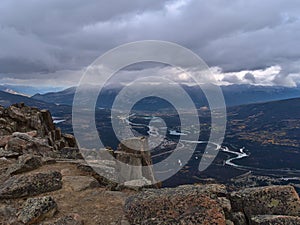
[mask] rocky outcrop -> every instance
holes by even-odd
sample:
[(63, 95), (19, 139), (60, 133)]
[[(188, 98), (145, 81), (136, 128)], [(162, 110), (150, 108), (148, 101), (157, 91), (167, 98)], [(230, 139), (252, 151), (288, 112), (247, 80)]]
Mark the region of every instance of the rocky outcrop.
[(228, 208), (226, 201), (225, 205), (222, 198), (226, 195), (226, 190), (224, 186), (218, 185), (188, 185), (186, 186), (181, 186), (177, 188), (171, 188), (152, 190), (146, 190), (134, 196), (127, 199), (125, 206), (125, 212), (130, 223), (131, 224), (215, 224), (226, 225), (225, 209)]
[(28, 107), (21, 103), (5, 108), (1, 107), (0, 120), (0, 144), (1, 154), (4, 156), (12, 156), (12, 152), (19, 155), (26, 154), (34, 154), (42, 156), (47, 156), (51, 153), (58, 152), (59, 155), (60, 150), (67, 147), (74, 148), (76, 147), (76, 142), (74, 136), (67, 134), (62, 134), (60, 128), (56, 128), (53, 122), (51, 114), (48, 110), (40, 110), (36, 108)]
[[(47, 110), (40, 110), (28, 107), (23, 104), (16, 104), (7, 108), (0, 107), (0, 224), (57, 224), (82, 225), (84, 220), (88, 224), (112, 224), (124, 217), (122, 206), (130, 190), (126, 193), (108, 192), (107, 189), (116, 190), (119, 184), (111, 180), (116, 175), (117, 163), (112, 160), (94, 160), (91, 156), (89, 164), (84, 161), (73, 136), (68, 134), (62, 134), (60, 129), (54, 126), (51, 115)], [(82, 220), (78, 214), (68, 214), (73, 212), (78, 212), (84, 216)], [(101, 176), (98, 171), (112, 176)], [(47, 198), (41, 197), (50, 194)], [(56, 216), (52, 217), (57, 210)], [(111, 150), (111, 155), (115, 154)]]
[(130, 185), (136, 186), (137, 184), (141, 186), (145, 186), (156, 183), (155, 180), (152, 168), (152, 162), (151, 155), (149, 151), (148, 142), (147, 138), (141, 137), (143, 138), (133, 138), (122, 141), (119, 146), (117, 150), (114, 154), (118, 162), (123, 162), (118, 164), (118, 171), (120, 175), (120, 180), (126, 182), (130, 182)]
[(2, 112), (0, 115), (2, 119), (2, 125), (6, 125), (7, 127), (1, 126), (0, 133), (1, 136), (6, 135), (10, 135), (14, 132), (20, 132), (25, 133), (29, 131), (36, 130), (38, 137), (42, 137), (48, 135), (49, 132), (55, 129), (50, 112), (46, 110), (40, 110), (36, 108), (26, 106), (22, 103), (18, 103), (11, 106), (7, 108), (2, 108)]
[[(148, 144), (147, 138), (138, 138), (123, 140), (116, 151), (108, 148), (97, 151), (93, 150), (80, 150), (82, 151), (87, 163), (82, 163), (78, 165), (78, 168), (83, 171), (88, 172), (99, 181), (100, 184), (105, 186), (112, 190), (118, 190), (128, 188), (138, 190), (144, 187), (159, 187), (159, 185), (155, 184), (155, 180), (152, 169), (152, 164), (151, 155), (148, 149), (147, 142)], [(102, 151), (106, 151), (117, 160), (106, 159), (100, 155)]]
[(35, 198), (31, 198), (27, 199), (18, 215), (18, 220), (25, 224), (35, 224), (40, 222), (46, 218), (50, 218), (54, 216), (54, 215), (57, 211), (57, 205), (53, 198), (49, 196), (45, 196), (47, 197)]
[(53, 171), (55, 172), (41, 173), (36, 173), (28, 175), (17, 175), (12, 177), (7, 180), (2, 184), (0, 184), (0, 199), (11, 199), (16, 198), (27, 197), (37, 195), (43, 193), (54, 191), (60, 189), (62, 186), (62, 180), (61, 182), (62, 177), (59, 172)]
[[(67, 134), (62, 134), (61, 130), (55, 127), (50, 112), (46, 110), (41, 110), (26, 106), (23, 103), (15, 104), (7, 108), (1, 107), (0, 120), (0, 156), (8, 158), (17, 158), (23, 155), (30, 155), (41, 156), (43, 159), (47, 157), (58, 160), (78, 160), (83, 159), (82, 154), (76, 146), (76, 141), (73, 135)], [(100, 160), (96, 151), (96, 157), (90, 153), (84, 157), (89, 161), (88, 164), (82, 165), (81, 168), (93, 170), (91, 172), (98, 181), (105, 186), (109, 186), (112, 190), (117, 187), (126, 186), (130, 188), (149, 186), (156, 182), (151, 167), (152, 164), (151, 155), (148, 148), (148, 141), (144, 138), (136, 138), (132, 139), (124, 140), (116, 151), (110, 150), (110, 154), (117, 159), (119, 164), (112, 160), (107, 163), (108, 160)], [(37, 169), (37, 165), (32, 166), (21, 162), (8, 169), (7, 174), (13, 175)]]

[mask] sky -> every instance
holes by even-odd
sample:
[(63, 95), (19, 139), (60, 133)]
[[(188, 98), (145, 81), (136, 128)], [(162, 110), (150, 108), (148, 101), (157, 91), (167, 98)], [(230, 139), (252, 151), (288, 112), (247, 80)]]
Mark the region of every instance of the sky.
[(78, 84), (83, 72), (95, 59), (111, 49), (125, 43), (142, 40), (160, 40), (174, 42), (190, 49), (201, 57), (209, 66), (215, 75), (219, 83), (224, 85), (233, 84), (272, 85), (293, 87), (300, 84), (300, 0), (294, 0), (187, 0), (132, 0), (128, 1), (116, 0), (105, 1), (101, 0), (0, 0), (0, 83), (19, 84), (42, 86), (62, 86), (66, 87)]

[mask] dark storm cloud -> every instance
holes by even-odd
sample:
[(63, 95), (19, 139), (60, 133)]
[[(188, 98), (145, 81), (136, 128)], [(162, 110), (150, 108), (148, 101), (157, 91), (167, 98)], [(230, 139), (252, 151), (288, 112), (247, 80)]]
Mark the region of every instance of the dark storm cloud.
[[(197, 53), (211, 66), (219, 66), (223, 72), (235, 72), (243, 70), (250, 70), (265, 69), (272, 66), (280, 66), (283, 70), (273, 78), (274, 84), (288, 84), (295, 83), (300, 70), (299, 66), (300, 56), (300, 1), (296, 0), (253, 0), (249, 1), (243, 0), (213, 0), (209, 1), (201, 0), (171, 0), (167, 1), (155, 0), (108, 1), (90, 0), (85, 1), (77, 0), (51, 0), (35, 1), (1, 0), (0, 7), (0, 74), (8, 74), (10, 79), (29, 79), (35, 73), (40, 73), (40, 79), (48, 79), (50, 73), (54, 78), (58, 73), (63, 80), (62, 71), (80, 70), (91, 63), (94, 59), (113, 47), (127, 42), (148, 39), (158, 39), (176, 42), (190, 48)], [(240, 82), (240, 77), (228, 77), (233, 82)], [(255, 77), (245, 77), (247, 81), (255, 80)], [(73, 76), (74, 82), (78, 82), (78, 76)], [(68, 80), (73, 77), (68, 75)]]
[[(148, 1), (144, 0), (120, 1), (103, 1), (93, 0), (89, 1), (69, 0), (47, 0), (39, 1), (29, 0), (25, 1), (9, 0), (4, 0), (0, 2), (0, 55), (1, 64), (0, 72), (5, 72), (9, 69), (11, 73), (27, 72), (32, 64), (32, 72), (37, 72), (51, 70), (58, 70), (68, 68), (79, 68), (88, 63), (95, 57), (122, 41), (119, 33), (113, 34), (114, 26), (110, 26), (110, 31), (98, 29), (99, 24), (121, 23), (126, 21), (126, 18), (141, 13), (145, 11), (149, 12), (160, 9), (166, 3), (160, 0)], [(2, 65), (7, 62), (11, 65)], [(40, 67), (35, 65), (40, 63)]]
[(252, 83), (256, 83), (256, 80), (255, 76), (251, 73), (247, 73), (244, 75), (244, 79), (250, 81)]

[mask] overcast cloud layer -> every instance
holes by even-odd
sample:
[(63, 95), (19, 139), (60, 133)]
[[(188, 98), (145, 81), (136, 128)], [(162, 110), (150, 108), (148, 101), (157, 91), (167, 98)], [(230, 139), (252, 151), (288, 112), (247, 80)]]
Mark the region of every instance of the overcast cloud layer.
[(201, 56), (214, 71), (221, 84), (241, 83), (271, 85), (295, 86), (300, 83), (300, 1), (296, 0), (239, 0), (185, 0), (173, 1), (151, 0), (109, 1), (89, 0), (85, 1), (77, 0), (0, 0), (0, 83), (15, 83), (55, 85), (71, 86), (78, 83), (81, 75), (81, 71), (103, 53), (112, 48), (124, 43), (146, 39), (155, 39), (175, 42), (189, 48)]

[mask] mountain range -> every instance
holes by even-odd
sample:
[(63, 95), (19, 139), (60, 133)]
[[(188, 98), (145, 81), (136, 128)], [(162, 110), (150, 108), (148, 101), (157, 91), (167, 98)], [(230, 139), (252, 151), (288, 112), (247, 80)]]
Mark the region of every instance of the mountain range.
[[(245, 115), (264, 113), (260, 120), (277, 122), (279, 120), (290, 118), (299, 118), (300, 102), (300, 87), (289, 88), (285, 87), (240, 85), (231, 85), (229, 86), (221, 86), (228, 109), (229, 115), (235, 115), (235, 119), (243, 119)], [(61, 91), (42, 94), (36, 94), (31, 97), (27, 96), (23, 91), (22, 86), (14, 86), (0, 85), (0, 105), (4, 106), (8, 106), (19, 102), (23, 102), (27, 105), (40, 108), (46, 108), (55, 112), (59, 112), (63, 109), (70, 113), (76, 88), (75, 86)], [(108, 86), (103, 89), (100, 94), (101, 98), (101, 103), (105, 105), (111, 105), (116, 96), (122, 88), (122, 86), (116, 86), (112, 87)], [(203, 94), (199, 88), (184, 85), (183, 87), (191, 97), (192, 99), (196, 100), (196, 104), (202, 106), (205, 102)], [(94, 91), (92, 86), (88, 86), (86, 91)], [(30, 86), (25, 88), (33, 90)]]
[[(300, 87), (295, 87), (291, 88), (287, 87), (271, 86), (264, 86), (242, 85), (231, 85), (229, 86), (221, 86), (224, 96), (226, 104), (228, 107), (247, 104), (264, 102), (287, 99), (292, 98), (300, 97)], [(58, 104), (72, 105), (74, 96), (76, 89), (75, 87), (72, 87), (59, 92), (53, 92), (42, 94), (34, 94), (31, 98), (36, 100)], [(102, 90), (100, 95), (101, 97), (97, 103), (97, 107), (111, 107), (114, 100), (117, 95), (123, 87), (123, 86), (112, 87), (108, 86)], [(204, 94), (198, 87), (192, 86), (182, 85), (182, 87), (191, 97), (195, 103), (197, 107), (199, 107), (207, 105)], [(96, 87), (91, 86), (87, 87), (87, 91), (91, 91)], [(149, 100), (154, 101), (150, 97)], [(147, 102), (144, 103), (148, 106)]]
[(31, 96), (37, 93), (45, 93), (59, 91), (63, 89), (59, 87), (46, 87), (40, 86), (42, 87), (37, 87), (21, 85), (20, 85), (1, 84), (0, 85), (0, 91), (3, 91), (11, 93), (16, 94), (27, 96)]
[(23, 95), (8, 93), (10, 92), (0, 91), (0, 105), (6, 107), (7, 107), (13, 104), (22, 102), (29, 106), (34, 107), (41, 109), (47, 109), (56, 117), (61, 117), (66, 119), (70, 118), (70, 117), (72, 113), (72, 107), (68, 105), (59, 105), (52, 103), (34, 99)]

